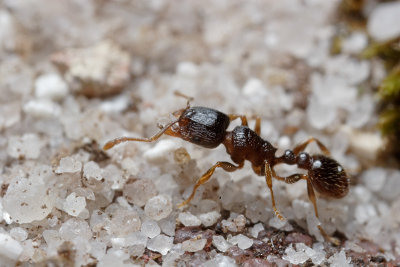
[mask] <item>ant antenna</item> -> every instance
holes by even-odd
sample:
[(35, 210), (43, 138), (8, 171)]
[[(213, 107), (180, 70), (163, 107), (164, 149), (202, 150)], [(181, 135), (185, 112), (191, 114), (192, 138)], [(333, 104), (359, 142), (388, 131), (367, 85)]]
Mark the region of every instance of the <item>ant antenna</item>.
[(174, 93), (176, 96), (182, 97), (186, 99), (187, 99), (187, 107), (185, 108), (190, 108), (190, 102), (194, 100), (194, 98), (186, 95), (181, 92), (177, 90), (175, 90)]

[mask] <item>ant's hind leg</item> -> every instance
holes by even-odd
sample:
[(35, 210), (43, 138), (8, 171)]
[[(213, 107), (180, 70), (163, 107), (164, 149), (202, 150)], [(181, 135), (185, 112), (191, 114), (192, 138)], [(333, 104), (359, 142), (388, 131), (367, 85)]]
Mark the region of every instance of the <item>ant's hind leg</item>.
[(247, 117), (244, 115), (230, 114), (228, 115), (230, 120), (231, 121), (232, 121), (238, 118), (240, 118), (242, 122), (242, 124), (240, 125), (244, 126), (248, 126), (248, 124)]
[(326, 147), (326, 146), (322, 144), (319, 140), (313, 137), (310, 138), (304, 142), (296, 146), (293, 150), (294, 154), (296, 155), (305, 149), (305, 147), (309, 144), (314, 141), (316, 142), (318, 146), (321, 150), (326, 156), (330, 156), (330, 152), (329, 151)]
[[(318, 211), (317, 206), (315, 193), (312, 185), (309, 179), (307, 179), (307, 190), (309, 199), (312, 203), (314, 207), (314, 211), (317, 218), (319, 219)], [(317, 225), (317, 226), (321, 234), (325, 239), (329, 241), (335, 245), (340, 245), (340, 241), (337, 239), (327, 234), (320, 224)]]
[(177, 122), (177, 120), (172, 122), (171, 122), (161, 129), (158, 133), (153, 136), (149, 138), (141, 138), (123, 137), (117, 138), (107, 142), (103, 147), (104, 151), (110, 149), (116, 145), (121, 143), (124, 142), (130, 141), (145, 142), (151, 142), (155, 141), (161, 137), (164, 133), (170, 135), (175, 135), (175, 133), (169, 129)]
[(256, 117), (256, 120), (254, 130), (258, 136), (259, 134), (260, 136), (261, 130), (261, 119), (260, 117)]
[(267, 186), (269, 187), (271, 196), (272, 204), (272, 205), (275, 215), (282, 221), (286, 219), (280, 214), (276, 207), (273, 190), (272, 187), (272, 180), (273, 172), (268, 162), (265, 162), (264, 164), (264, 168), (266, 180)]
[(194, 197), (195, 193), (199, 186), (203, 184), (208, 181), (214, 172), (216, 168), (220, 167), (224, 169), (224, 170), (228, 172), (232, 172), (243, 167), (244, 164), (242, 163), (238, 166), (236, 166), (228, 162), (217, 162), (216, 164), (211, 167), (208, 171), (201, 176), (195, 185), (190, 196), (184, 201), (180, 204), (179, 203), (178, 208), (180, 208), (188, 204)]

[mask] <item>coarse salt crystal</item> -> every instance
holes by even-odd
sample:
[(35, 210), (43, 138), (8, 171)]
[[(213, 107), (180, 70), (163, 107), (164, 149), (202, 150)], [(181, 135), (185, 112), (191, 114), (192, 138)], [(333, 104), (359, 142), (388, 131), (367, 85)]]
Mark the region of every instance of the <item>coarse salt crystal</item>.
[(183, 242), (182, 243), (182, 249), (185, 251), (191, 252), (195, 252), (203, 249), (207, 242), (207, 239), (190, 239)]
[(173, 245), (173, 237), (169, 237), (162, 234), (161, 234), (152, 239), (149, 240), (147, 246), (148, 249), (153, 251), (158, 252), (163, 255), (166, 255)]
[(67, 197), (64, 203), (64, 209), (69, 215), (77, 217), (85, 208), (86, 206), (86, 201), (84, 197), (77, 197), (75, 192), (73, 192)]
[(183, 212), (179, 214), (178, 217), (181, 223), (185, 226), (198, 226), (201, 224), (201, 220), (199, 219), (194, 215), (189, 212)]
[(8, 234), (0, 233), (0, 255), (9, 259), (14, 260), (18, 260), (19, 257), (23, 251), (23, 249), (20, 243), (14, 239), (9, 235)]
[(42, 148), (44, 144), (39, 138), (36, 134), (31, 133), (27, 133), (22, 136), (18, 137), (19, 136), (14, 136), (10, 137), (8, 143), (7, 152), (10, 156), (14, 158), (18, 158), (22, 157), (30, 159), (35, 159), (39, 157)]
[(42, 98), (54, 100), (58, 100), (63, 98), (64, 97), (68, 94), (68, 87), (67, 85), (61, 77), (57, 74), (53, 73), (48, 73), (50, 74), (45, 74), (38, 77), (35, 82), (35, 96), (38, 98)]
[(82, 168), (82, 163), (79, 161), (78, 161), (72, 157), (65, 157), (60, 160), (58, 168), (54, 171), (58, 174), (63, 173), (71, 173), (80, 172)]
[(161, 230), (156, 221), (152, 220), (148, 220), (144, 222), (143, 221), (141, 228), (141, 232), (150, 238), (153, 238), (160, 234)]
[(231, 246), (231, 244), (225, 240), (226, 239), (222, 236), (216, 235), (212, 237), (212, 243), (218, 250), (222, 252), (226, 252)]
[(228, 238), (228, 242), (235, 245), (237, 244), (240, 249), (246, 249), (250, 248), (253, 244), (253, 240), (249, 238), (248, 237), (241, 234), (234, 236), (230, 238)]
[(260, 232), (264, 230), (264, 226), (260, 223), (257, 224), (255, 224), (250, 230), (250, 235), (251, 233), (252, 237), (257, 238), (259, 233)]
[(89, 178), (93, 178), (97, 180), (101, 180), (102, 178), (102, 170), (97, 163), (93, 161), (88, 161), (90, 162), (85, 163), (83, 169), (84, 178), (85, 177), (89, 179)]
[(159, 195), (154, 197), (153, 197), (147, 201), (147, 202), (144, 209), (146, 215), (152, 219), (157, 221), (164, 218), (168, 217), (168, 216), (172, 211), (172, 205), (170, 197), (166, 195)]

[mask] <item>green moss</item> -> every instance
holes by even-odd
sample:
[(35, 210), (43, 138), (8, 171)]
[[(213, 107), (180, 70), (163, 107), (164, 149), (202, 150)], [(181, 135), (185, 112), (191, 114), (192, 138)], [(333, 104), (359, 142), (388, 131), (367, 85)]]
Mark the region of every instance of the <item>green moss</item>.
[(385, 65), (385, 67), (389, 70), (396, 66), (400, 61), (400, 38), (396, 38), (396, 39), (381, 43), (373, 43), (366, 48), (361, 55), (362, 58), (369, 59), (374, 57), (378, 57), (380, 58), (384, 61)]
[(379, 91), (380, 98), (384, 101), (389, 102), (396, 103), (400, 101), (400, 65), (398, 65), (390, 72), (386, 78), (385, 78), (380, 86)]
[(399, 136), (400, 134), (400, 106), (392, 106), (388, 108), (387, 108), (383, 111), (382, 112), (380, 116), (379, 125), (383, 135), (390, 136), (390, 135)]

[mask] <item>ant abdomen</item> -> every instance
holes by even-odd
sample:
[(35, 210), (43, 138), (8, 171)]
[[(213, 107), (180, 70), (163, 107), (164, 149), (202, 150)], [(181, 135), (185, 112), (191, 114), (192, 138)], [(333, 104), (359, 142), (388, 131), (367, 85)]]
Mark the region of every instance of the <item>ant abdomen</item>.
[(311, 157), (313, 158), (312, 165), (308, 173), (311, 183), (316, 191), (322, 196), (336, 198), (341, 198), (345, 196), (348, 192), (349, 188), (349, 182), (348, 178), (344, 169), (338, 162), (333, 159), (323, 155), (315, 155)]
[(198, 107), (191, 107), (183, 111), (178, 120), (177, 130), (173, 129), (171, 131), (176, 131), (180, 138), (195, 144), (208, 148), (214, 148), (221, 144), (225, 137), (227, 128), (228, 128), (230, 121), (229, 117), (223, 113), (210, 108)]

